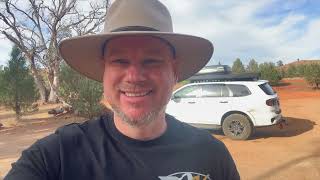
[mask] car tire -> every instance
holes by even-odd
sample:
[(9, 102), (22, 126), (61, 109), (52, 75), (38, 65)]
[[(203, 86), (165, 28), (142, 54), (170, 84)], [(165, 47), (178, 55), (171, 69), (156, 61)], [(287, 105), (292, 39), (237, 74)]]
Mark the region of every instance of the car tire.
[(240, 114), (231, 114), (224, 119), (222, 126), (223, 133), (228, 137), (235, 140), (245, 140), (249, 138), (253, 133), (253, 126), (249, 119), (244, 115)]

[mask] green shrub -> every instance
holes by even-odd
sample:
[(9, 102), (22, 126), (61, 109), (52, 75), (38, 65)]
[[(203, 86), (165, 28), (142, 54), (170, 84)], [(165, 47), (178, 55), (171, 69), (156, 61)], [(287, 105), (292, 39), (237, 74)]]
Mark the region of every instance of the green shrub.
[(297, 68), (297, 76), (300, 77), (304, 77), (307, 72), (307, 65), (303, 64), (298, 65), (296, 66)]
[(16, 114), (18, 119), (23, 111), (26, 111), (32, 104), (34, 102), (38, 99), (38, 96), (33, 79), (33, 78), (29, 73), (25, 60), (22, 55), (20, 50), (15, 46), (13, 46), (11, 54), (11, 58), (8, 63), (8, 67), (4, 67), (4, 70), (0, 70), (0, 103), (5, 106), (13, 109)]
[(66, 103), (70, 104), (73, 108), (79, 115), (90, 118), (100, 115), (103, 112), (104, 106), (100, 103), (103, 91), (102, 84), (98, 82), (85, 77), (74, 70), (64, 63), (61, 65), (60, 80), (61, 82), (59, 90), (59, 96), (63, 98), (66, 102)]
[(318, 63), (312, 63), (314, 64), (310, 64), (306, 66), (306, 69), (304, 77), (306, 81), (310, 84), (315, 86), (318, 90), (319, 89), (320, 81), (320, 64)]
[(286, 77), (291, 77), (289, 78), (294, 77), (298, 77), (298, 69), (296, 65), (289, 65), (289, 66), (286, 72)]
[(264, 79), (269, 81), (271, 85), (277, 85), (281, 79), (281, 74), (277, 68), (276, 67), (274, 63), (269, 62), (269, 63), (266, 62), (259, 65), (259, 70), (261, 77), (261, 79)]

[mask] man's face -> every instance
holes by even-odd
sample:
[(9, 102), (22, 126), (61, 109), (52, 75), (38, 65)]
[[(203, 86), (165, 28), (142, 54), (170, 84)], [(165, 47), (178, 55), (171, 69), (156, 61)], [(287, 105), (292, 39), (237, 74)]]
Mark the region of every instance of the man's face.
[(105, 50), (105, 69), (103, 81), (104, 91), (104, 96), (110, 104), (117, 116), (131, 125), (138, 126), (147, 124), (163, 113), (171, 95), (173, 87), (176, 82), (176, 61), (173, 57), (173, 53), (171, 50), (169, 45), (162, 40), (149, 36), (130, 36), (116, 38), (109, 41)]

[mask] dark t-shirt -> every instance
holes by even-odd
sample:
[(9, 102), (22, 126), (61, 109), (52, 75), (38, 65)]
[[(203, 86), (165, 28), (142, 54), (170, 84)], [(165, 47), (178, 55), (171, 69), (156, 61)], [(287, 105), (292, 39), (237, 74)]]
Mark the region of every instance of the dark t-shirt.
[(20, 158), (12, 167), (5, 180), (73, 180), (152, 180), (186, 180), (197, 179), (201, 180), (240, 179), (235, 165), (232, 158), (223, 143), (213, 137), (208, 133), (190, 126), (177, 120), (170, 116), (166, 116), (168, 127), (165, 133), (161, 136), (153, 140), (145, 141), (141, 141), (130, 138), (120, 133), (115, 126), (112, 117), (105, 115), (97, 119), (88, 121), (82, 124), (71, 124), (58, 129), (55, 133), (39, 140), (29, 148), (23, 152)]

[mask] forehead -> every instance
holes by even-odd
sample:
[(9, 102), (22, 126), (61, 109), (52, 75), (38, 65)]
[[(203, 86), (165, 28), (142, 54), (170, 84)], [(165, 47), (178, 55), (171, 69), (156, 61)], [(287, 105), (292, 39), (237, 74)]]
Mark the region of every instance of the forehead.
[(134, 51), (141, 50), (145, 53), (155, 55), (167, 55), (171, 52), (171, 48), (168, 42), (159, 38), (150, 36), (127, 36), (123, 37), (117, 37), (112, 39), (108, 41), (104, 50), (104, 54), (107, 55), (119, 55), (127, 53), (131, 51)]

